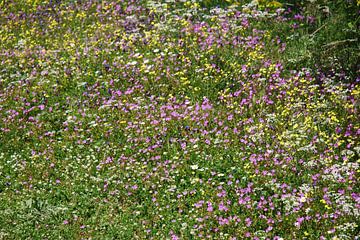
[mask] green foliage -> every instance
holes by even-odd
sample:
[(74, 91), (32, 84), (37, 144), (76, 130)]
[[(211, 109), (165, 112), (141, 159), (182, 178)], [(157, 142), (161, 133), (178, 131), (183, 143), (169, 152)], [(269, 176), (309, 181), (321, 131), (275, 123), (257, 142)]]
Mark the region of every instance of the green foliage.
[(289, 67), (295, 68), (303, 66), (311, 69), (314, 65), (326, 74), (331, 75), (342, 72), (348, 74), (350, 79), (345, 81), (354, 81), (359, 74), (360, 44), (360, 33), (359, 29), (360, 23), (359, 6), (354, 0), (350, 1), (344, 1), (340, 0), (330, 1), (323, 0), (315, 1), (284, 1), (284, 4), (289, 6), (293, 11), (293, 15), (299, 14), (305, 17), (304, 21), (298, 25), (298, 29), (291, 31), (287, 25), (285, 29), (278, 29), (279, 33), (285, 33), (285, 30), (289, 30), (291, 34), (287, 35), (288, 48), (284, 61), (288, 63)]

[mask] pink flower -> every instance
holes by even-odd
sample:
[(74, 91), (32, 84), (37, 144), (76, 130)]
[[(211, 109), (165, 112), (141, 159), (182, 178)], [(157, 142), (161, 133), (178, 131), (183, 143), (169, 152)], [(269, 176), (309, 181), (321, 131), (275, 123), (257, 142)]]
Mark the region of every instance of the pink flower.
[(207, 209), (208, 212), (213, 212), (213, 207), (210, 201), (209, 203), (208, 201), (207, 206), (208, 204)]
[(245, 221), (247, 227), (250, 227), (252, 223), (252, 222), (250, 218), (246, 218)]
[(228, 209), (223, 203), (222, 201), (219, 205), (219, 210), (222, 211), (226, 211), (224, 212), (228, 211)]
[(204, 201), (202, 200), (200, 201), (199, 202), (194, 204), (195, 207), (198, 208), (202, 207), (202, 206), (204, 203)]
[(222, 218), (222, 216), (219, 220), (219, 224), (222, 225), (228, 225), (229, 224), (229, 220), (226, 218)]
[(179, 237), (175, 235), (173, 231), (171, 231), (170, 230), (171, 240), (179, 240), (180, 238)]
[(171, 238), (173, 240), (178, 240), (181, 239), (177, 236), (173, 234), (172, 233)]

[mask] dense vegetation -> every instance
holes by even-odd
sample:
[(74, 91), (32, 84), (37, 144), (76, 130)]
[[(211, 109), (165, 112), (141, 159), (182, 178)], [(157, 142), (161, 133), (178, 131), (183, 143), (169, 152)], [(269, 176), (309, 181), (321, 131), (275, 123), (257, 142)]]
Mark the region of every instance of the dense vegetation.
[(359, 22), (359, 1), (211, 1), (207, 0), (125, 1), (74, 1), (11, 0), (0, 2), (0, 239), (323, 239), (353, 239), (359, 236), (360, 201), (359, 180), (360, 147)]

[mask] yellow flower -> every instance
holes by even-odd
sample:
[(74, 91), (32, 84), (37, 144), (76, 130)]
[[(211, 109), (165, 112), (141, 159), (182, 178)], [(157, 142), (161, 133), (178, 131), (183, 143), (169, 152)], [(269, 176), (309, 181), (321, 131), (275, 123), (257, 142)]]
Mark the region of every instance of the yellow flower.
[(282, 7), (282, 3), (281, 3), (277, 1), (272, 1), (268, 3), (267, 6), (269, 7), (278, 8)]

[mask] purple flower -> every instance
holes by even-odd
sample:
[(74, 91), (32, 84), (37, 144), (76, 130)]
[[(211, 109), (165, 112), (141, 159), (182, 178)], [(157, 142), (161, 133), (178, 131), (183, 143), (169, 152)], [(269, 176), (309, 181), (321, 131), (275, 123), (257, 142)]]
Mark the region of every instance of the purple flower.
[(194, 204), (195, 207), (198, 208), (202, 207), (202, 206), (204, 203), (204, 201), (202, 200), (200, 201), (199, 202)]
[(209, 212), (213, 212), (213, 207), (211, 202), (207, 202), (208, 207), (207, 205), (207, 211)]
[(177, 235), (173, 234), (171, 234), (171, 240), (179, 240), (180, 239)]
[(228, 211), (228, 209), (223, 203), (222, 201), (219, 205), (219, 210), (222, 211), (226, 211), (224, 212)]
[(304, 220), (304, 217), (300, 217), (298, 218), (297, 219), (297, 220), (294, 225), (299, 228), (300, 228), (301, 224)]

